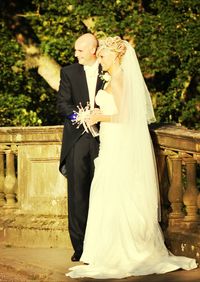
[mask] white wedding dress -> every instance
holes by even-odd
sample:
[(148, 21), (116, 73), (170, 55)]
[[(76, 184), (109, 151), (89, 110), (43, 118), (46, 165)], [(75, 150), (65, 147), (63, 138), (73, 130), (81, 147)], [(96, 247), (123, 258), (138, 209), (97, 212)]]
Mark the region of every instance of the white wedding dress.
[[(134, 144), (129, 144), (128, 136), (129, 132), (125, 129), (123, 124), (115, 122), (102, 122), (100, 128), (100, 150), (98, 158), (95, 161), (95, 173), (91, 188), (89, 211), (88, 219), (84, 243), (84, 250), (80, 260), (89, 265), (79, 265), (71, 268), (66, 275), (73, 278), (82, 277), (87, 277), (103, 279), (114, 278), (121, 278), (132, 276), (145, 275), (155, 273), (164, 273), (181, 268), (189, 270), (197, 267), (195, 260), (185, 257), (175, 256), (169, 253), (164, 244), (164, 240), (158, 222), (158, 196), (157, 179), (151, 139), (148, 130), (148, 126), (140, 132), (139, 128), (136, 128), (135, 139)], [(113, 95), (108, 93), (104, 90), (100, 90), (96, 97), (96, 102), (100, 107), (103, 114), (113, 115), (117, 113), (117, 108), (114, 101)], [(134, 155), (130, 154), (129, 146), (134, 146)]]

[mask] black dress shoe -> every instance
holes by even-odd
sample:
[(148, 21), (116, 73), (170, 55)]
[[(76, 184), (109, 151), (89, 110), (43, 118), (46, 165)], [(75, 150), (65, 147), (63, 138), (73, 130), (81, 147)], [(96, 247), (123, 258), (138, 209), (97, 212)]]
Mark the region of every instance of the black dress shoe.
[(81, 254), (74, 253), (71, 258), (71, 261), (75, 262), (80, 260)]

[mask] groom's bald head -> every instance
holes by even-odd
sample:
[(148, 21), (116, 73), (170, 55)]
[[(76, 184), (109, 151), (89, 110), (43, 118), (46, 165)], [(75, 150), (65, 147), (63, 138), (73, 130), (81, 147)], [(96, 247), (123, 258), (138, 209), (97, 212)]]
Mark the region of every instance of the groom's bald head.
[(75, 44), (78, 43), (85, 44), (90, 46), (94, 48), (97, 48), (98, 42), (96, 38), (93, 34), (89, 33), (85, 33), (87, 34), (84, 34), (77, 39), (75, 43)]
[(96, 51), (98, 43), (97, 39), (96, 38), (93, 34), (89, 33), (85, 33), (87, 34), (84, 34), (77, 39), (75, 43), (75, 55), (77, 58), (80, 64), (87, 65), (92, 65), (96, 60)]

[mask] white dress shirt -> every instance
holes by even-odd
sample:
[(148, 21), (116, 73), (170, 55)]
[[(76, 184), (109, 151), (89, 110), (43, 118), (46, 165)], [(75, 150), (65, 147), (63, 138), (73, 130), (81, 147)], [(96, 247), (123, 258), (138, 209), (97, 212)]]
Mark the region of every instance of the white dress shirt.
[(94, 103), (95, 97), (96, 87), (98, 72), (98, 67), (99, 65), (97, 60), (92, 66), (84, 66), (84, 68), (86, 75), (87, 82), (89, 94), (90, 106), (92, 110), (94, 107)]

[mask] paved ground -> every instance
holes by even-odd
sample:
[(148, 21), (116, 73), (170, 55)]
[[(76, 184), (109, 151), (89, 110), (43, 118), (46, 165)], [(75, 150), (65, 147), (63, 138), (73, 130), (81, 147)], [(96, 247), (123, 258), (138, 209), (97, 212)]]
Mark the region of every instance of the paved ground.
[(103, 282), (150, 282), (200, 282), (200, 268), (190, 271), (185, 271), (181, 270), (173, 272), (163, 275), (153, 275), (138, 277), (132, 277), (120, 280), (116, 280), (112, 279), (108, 280), (82, 279), (73, 279), (65, 277), (65, 273), (71, 265), (76, 265), (70, 261), (71, 254), (72, 254), (71, 250), (61, 249), (38, 249), (16, 248), (6, 248), (0, 247), (0, 282), (21, 282), (36, 281), (40, 282), (44, 281), (53, 282), (66, 282), (64, 281), (73, 282), (94, 282), (92, 281)]

